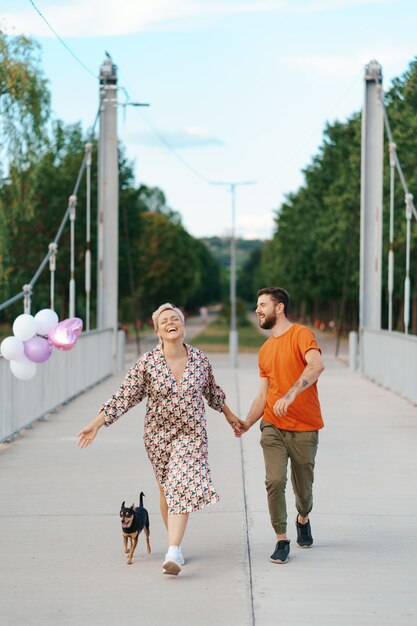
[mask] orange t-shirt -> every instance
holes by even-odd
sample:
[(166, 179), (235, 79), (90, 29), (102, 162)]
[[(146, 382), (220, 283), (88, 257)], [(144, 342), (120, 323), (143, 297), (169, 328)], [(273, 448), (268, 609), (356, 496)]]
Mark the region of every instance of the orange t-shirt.
[(321, 429), (324, 425), (317, 390), (317, 382), (300, 393), (290, 405), (286, 416), (275, 416), (273, 409), (274, 405), (279, 398), (283, 397), (300, 377), (307, 364), (305, 357), (306, 352), (311, 349), (315, 349), (321, 352), (314, 335), (307, 327), (299, 324), (293, 324), (282, 336), (272, 336), (264, 343), (259, 352), (258, 364), (259, 362), (260, 377), (268, 379), (268, 388), (263, 419), (280, 429), (292, 431), (309, 431)]

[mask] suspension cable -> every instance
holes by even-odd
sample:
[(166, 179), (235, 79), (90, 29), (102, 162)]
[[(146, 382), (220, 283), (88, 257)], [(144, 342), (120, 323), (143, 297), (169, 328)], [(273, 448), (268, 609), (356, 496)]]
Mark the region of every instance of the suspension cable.
[[(411, 238), (411, 221), (413, 216), (417, 220), (417, 212), (413, 200), (413, 196), (410, 192), (399, 160), (384, 100), (384, 93), (381, 80), (377, 80), (378, 87), (377, 91), (382, 108), (385, 126), (390, 146), (390, 158), (394, 161), (402, 186), (404, 192), (406, 227), (406, 261), (404, 285), (404, 310), (403, 315), (404, 331), (408, 335), (410, 322), (410, 299), (411, 295), (410, 274)], [(393, 229), (391, 232), (391, 218), (393, 221), (393, 214), (391, 217), (391, 205), (393, 202), (393, 175), (391, 166), (390, 207), (390, 248), (388, 261), (389, 283), (389, 291), (391, 286), (393, 287), (393, 252), (392, 248), (393, 242)], [(389, 315), (391, 315), (391, 328), (388, 329), (392, 331), (392, 299), (389, 304)]]
[[(25, 299), (25, 308), (30, 308), (30, 301), (33, 288), (43, 271), (49, 261), (52, 254), (56, 254), (58, 243), (70, 215), (71, 208), (71, 204), (69, 203), (57, 232), (53, 241), (54, 247), (49, 244), (48, 252), (42, 261), (29, 283), (23, 287), (22, 291), (11, 298), (0, 304), (0, 311), (5, 309), (19, 300), (23, 298)], [(78, 191), (87, 162), (87, 157), (85, 152), (83, 158), (71, 196), (77, 196)], [(100, 112), (100, 108), (99, 106), (93, 125), (89, 134), (89, 142), (92, 142)], [(24, 288), (30, 287), (30, 290)]]

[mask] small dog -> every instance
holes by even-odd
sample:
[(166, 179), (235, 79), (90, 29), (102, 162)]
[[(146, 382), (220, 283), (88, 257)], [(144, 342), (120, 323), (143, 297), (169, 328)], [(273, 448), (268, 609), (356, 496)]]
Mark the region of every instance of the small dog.
[[(143, 500), (144, 494), (142, 491), (139, 498), (140, 500), (139, 506), (135, 508), (133, 503), (130, 507), (126, 507), (124, 500), (121, 506), (120, 515), (122, 527), (124, 551), (128, 556), (127, 564), (132, 564), (133, 557), (138, 541), (139, 534), (144, 530), (147, 546), (147, 550), (148, 554), (151, 553), (151, 548), (149, 539), (150, 535), (149, 515), (147, 511), (143, 506)], [(130, 539), (130, 548), (128, 545)]]

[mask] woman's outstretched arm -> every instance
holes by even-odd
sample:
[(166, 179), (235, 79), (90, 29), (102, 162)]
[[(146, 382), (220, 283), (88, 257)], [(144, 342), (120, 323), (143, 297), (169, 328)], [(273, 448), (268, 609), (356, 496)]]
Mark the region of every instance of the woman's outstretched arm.
[(77, 444), (79, 448), (84, 448), (91, 444), (94, 440), (100, 428), (104, 425), (105, 421), (105, 417), (104, 412), (101, 411), (94, 420), (91, 421), (90, 424), (85, 427), (75, 435), (80, 438), (79, 439)]

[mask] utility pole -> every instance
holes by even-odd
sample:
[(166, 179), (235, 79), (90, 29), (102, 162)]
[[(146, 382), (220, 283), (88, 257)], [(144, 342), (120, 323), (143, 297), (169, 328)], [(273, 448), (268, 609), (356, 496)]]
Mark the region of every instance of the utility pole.
[(117, 347), (118, 313), (118, 156), (117, 133), (117, 69), (109, 54), (100, 67), (100, 128), (98, 158), (98, 267), (97, 328), (113, 328), (113, 357), (116, 365)]
[(224, 186), (228, 188), (231, 194), (231, 219), (232, 225), (230, 249), (230, 311), (231, 313), (229, 339), (229, 351), (230, 361), (233, 368), (237, 368), (238, 364), (237, 355), (238, 357), (238, 337), (236, 307), (236, 187), (246, 185), (255, 185), (256, 181), (242, 181), (238, 182), (213, 182), (210, 184)]
[(381, 329), (381, 282), (382, 270), (381, 266), (382, 252), (382, 210), (383, 188), (383, 109), (381, 99), (382, 77), (382, 69), (379, 63), (373, 59), (365, 68), (365, 97), (362, 118), (361, 184), (361, 224), (360, 247), (360, 302), (359, 323), (360, 329), (367, 328), (377, 330)]

